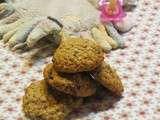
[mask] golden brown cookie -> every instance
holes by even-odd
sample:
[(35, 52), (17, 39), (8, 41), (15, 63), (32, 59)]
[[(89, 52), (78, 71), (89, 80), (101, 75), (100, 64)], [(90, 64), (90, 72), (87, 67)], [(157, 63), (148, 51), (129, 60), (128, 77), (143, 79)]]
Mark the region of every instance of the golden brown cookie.
[(104, 62), (103, 62), (99, 68), (98, 67), (94, 74), (96, 80), (101, 83), (104, 87), (108, 88), (109, 90), (113, 92), (117, 95), (120, 96), (124, 90), (121, 80), (116, 71), (115, 69), (114, 71), (113, 67), (112, 69), (110, 65)]
[(94, 69), (101, 64), (101, 63), (104, 59), (103, 52), (102, 48), (96, 43), (94, 41), (80, 38), (70, 38), (68, 39), (63, 41), (59, 47), (56, 51), (53, 57), (53, 61), (55, 70), (60, 72), (71, 73), (75, 73), (79, 72), (90, 71)]
[(96, 86), (94, 81), (90, 76), (88, 73), (79, 73), (69, 74), (56, 72), (52, 66), (54, 65), (52, 64), (48, 64), (44, 70), (44, 77), (45, 79), (48, 83), (50, 85), (58, 90), (67, 94), (74, 95), (72, 96), (87, 97), (93, 95), (96, 91)]
[(48, 88), (48, 86), (44, 80), (40, 81), (38, 81), (33, 83), (26, 89), (25, 94), (23, 98), (23, 110), (26, 116), (30, 118), (31, 119), (53, 120), (64, 120), (65, 117), (74, 109), (78, 107), (82, 104), (82, 98), (74, 97), (67, 95), (51, 89), (52, 88)]

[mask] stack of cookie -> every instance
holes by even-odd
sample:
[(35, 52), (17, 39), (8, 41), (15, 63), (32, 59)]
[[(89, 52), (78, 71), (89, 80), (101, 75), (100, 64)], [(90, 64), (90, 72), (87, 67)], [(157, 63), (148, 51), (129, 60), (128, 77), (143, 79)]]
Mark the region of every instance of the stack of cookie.
[(52, 63), (47, 65), (46, 66), (43, 73), (44, 77), (44, 80), (37, 82), (31, 84), (27, 89), (24, 97), (23, 98), (23, 110), (25, 113), (25, 115), (33, 119), (37, 118), (45, 120), (62, 120), (74, 109), (81, 105), (82, 105), (83, 98), (91, 96), (95, 94), (97, 89), (99, 88), (99, 84), (97, 84), (97, 81), (112, 92), (119, 96), (123, 93), (123, 86), (120, 79), (115, 70), (110, 67), (109, 65), (104, 62), (104, 56), (103, 51), (100, 46), (95, 43), (95, 42), (91, 40), (87, 40), (79, 38), (71, 38), (68, 40), (63, 41), (59, 47), (54, 54)]

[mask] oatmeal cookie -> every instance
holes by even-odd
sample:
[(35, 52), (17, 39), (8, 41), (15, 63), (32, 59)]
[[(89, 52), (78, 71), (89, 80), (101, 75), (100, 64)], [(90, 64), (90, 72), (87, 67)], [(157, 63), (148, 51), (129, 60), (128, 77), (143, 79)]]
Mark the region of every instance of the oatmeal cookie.
[(71, 73), (75, 73), (79, 72), (90, 71), (94, 69), (101, 64), (101, 63), (104, 59), (104, 54), (102, 48), (97, 44), (94, 41), (80, 38), (69, 38), (66, 40), (64, 40), (56, 51), (53, 57), (53, 61), (55, 70), (60, 72)]
[(113, 92), (117, 95), (120, 96), (124, 90), (121, 80), (115, 69), (111, 68), (112, 67), (108, 64), (104, 62), (103, 62), (100, 67), (97, 68), (94, 72), (95, 79), (99, 82), (105, 87), (109, 89), (109, 90)]
[(88, 73), (76, 73), (72, 74), (62, 73), (56, 72), (52, 66), (54, 65), (52, 64), (48, 64), (44, 70), (44, 77), (48, 84), (52, 86), (52, 87), (57, 89), (58, 90), (67, 94), (74, 95), (72, 96), (87, 97), (93, 95), (96, 91), (96, 86), (94, 81), (90, 76)]
[(23, 99), (23, 110), (26, 116), (34, 120), (36, 119), (49, 120), (64, 120), (65, 117), (74, 109), (78, 107), (82, 104), (82, 98), (75, 97), (61, 93), (48, 87), (48, 86), (44, 80), (43, 80), (32, 83), (26, 90)]

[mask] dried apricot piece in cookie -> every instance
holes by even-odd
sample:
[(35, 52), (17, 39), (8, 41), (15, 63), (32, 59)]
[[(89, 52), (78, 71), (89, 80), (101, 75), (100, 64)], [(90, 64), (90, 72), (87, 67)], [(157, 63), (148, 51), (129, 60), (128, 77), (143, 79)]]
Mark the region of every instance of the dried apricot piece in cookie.
[(56, 51), (53, 57), (53, 61), (55, 70), (60, 72), (71, 73), (75, 73), (79, 72), (90, 71), (94, 69), (99, 66), (104, 59), (104, 54), (102, 48), (95, 42), (91, 40), (80, 38), (68, 38), (68, 39), (63, 41), (60, 45), (58, 49)]
[(69, 94), (74, 96), (83, 97), (87, 97), (93, 95), (96, 91), (96, 86), (94, 81), (90, 76), (88, 73), (73, 73), (75, 74), (60, 73), (55, 71), (54, 68), (50, 67), (52, 66), (50, 63), (49, 66), (48, 64), (44, 70), (44, 75), (45, 79), (49, 85), (50, 85), (54, 88), (64, 93)]
[(63, 94), (50, 88), (48, 88), (48, 86), (44, 80), (40, 81), (38, 81), (33, 83), (26, 89), (25, 94), (23, 98), (23, 110), (26, 116), (32, 119), (36, 119), (51, 120), (64, 120), (65, 117), (74, 109), (78, 107), (82, 104), (82, 98), (75, 97)]
[(100, 82), (103, 86), (107, 88), (111, 91), (115, 93), (116, 95), (120, 96), (124, 90), (121, 80), (118, 74), (117, 73), (115, 69), (114, 71), (113, 67), (112, 69), (110, 65), (104, 62), (100, 65), (100, 67), (95, 70), (94, 75), (96, 80)]

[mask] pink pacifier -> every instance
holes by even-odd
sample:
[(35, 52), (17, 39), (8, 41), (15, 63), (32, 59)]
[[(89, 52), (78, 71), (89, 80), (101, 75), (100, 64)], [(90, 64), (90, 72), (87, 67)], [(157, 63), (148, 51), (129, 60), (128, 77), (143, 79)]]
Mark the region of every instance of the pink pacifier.
[(99, 8), (101, 12), (100, 18), (102, 22), (106, 23), (107, 22), (118, 22), (122, 20), (126, 15), (124, 11), (122, 5), (123, 7), (123, 0), (107, 0), (109, 1), (105, 0), (100, 0), (99, 2), (100, 8)]

